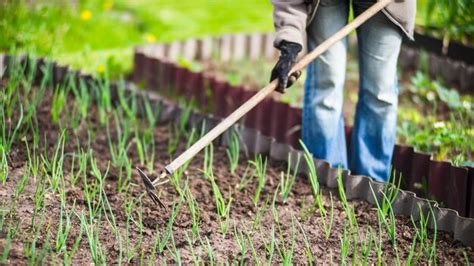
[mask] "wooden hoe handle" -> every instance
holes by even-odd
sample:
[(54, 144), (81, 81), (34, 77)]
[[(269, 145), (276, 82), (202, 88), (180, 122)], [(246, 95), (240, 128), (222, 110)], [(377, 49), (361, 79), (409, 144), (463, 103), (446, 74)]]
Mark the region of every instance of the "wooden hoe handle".
[[(170, 175), (177, 169), (187, 162), (216, 138), (235, 123), (276, 89), (278, 83), (278, 79), (275, 79), (257, 93), (222, 121), (184, 152), (165, 167), (166, 174)], [(351, 32), (388, 5), (394, 0), (380, 0), (357, 17), (350, 23), (345, 26), (332, 36), (326, 40), (309, 53), (304, 56), (300, 61), (296, 63), (289, 73), (301, 70), (307, 66), (311, 62), (327, 50), (334, 44), (346, 36)], [(152, 185), (156, 185), (154, 181)]]

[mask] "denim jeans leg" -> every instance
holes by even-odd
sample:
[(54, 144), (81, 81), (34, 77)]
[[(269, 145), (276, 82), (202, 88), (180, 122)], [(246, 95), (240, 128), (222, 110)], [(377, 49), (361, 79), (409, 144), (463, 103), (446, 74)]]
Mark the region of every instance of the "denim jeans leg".
[[(302, 128), (302, 135), (303, 141), (315, 158), (327, 160), (332, 166), (347, 168), (347, 157), (342, 108), (343, 96), (343, 88), (345, 79), (347, 40), (343, 39), (334, 45), (309, 65), (307, 69), (307, 77), (305, 83), (305, 87)], [(308, 49), (312, 49), (334, 34), (347, 23), (348, 13), (348, 0), (322, 0), (314, 19), (307, 29), (308, 37)]]
[[(402, 33), (383, 13), (379, 13), (357, 29), (360, 77), (359, 98), (356, 109), (355, 122), (351, 140), (351, 146), (349, 154), (350, 169), (355, 174), (366, 175), (380, 181), (387, 181), (390, 176), (391, 163), (396, 133), (398, 95), (397, 72), (397, 61), (402, 39)], [(356, 15), (362, 12), (366, 7), (358, 5), (355, 0), (354, 10)]]

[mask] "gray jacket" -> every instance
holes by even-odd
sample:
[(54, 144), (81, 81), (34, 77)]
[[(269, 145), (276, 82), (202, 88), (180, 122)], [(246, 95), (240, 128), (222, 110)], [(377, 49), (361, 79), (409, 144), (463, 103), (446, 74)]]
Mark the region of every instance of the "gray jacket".
[[(276, 34), (274, 43), (276, 47), (282, 40), (292, 41), (303, 45), (303, 34), (307, 25), (309, 25), (317, 11), (320, 0), (271, 0), (273, 7), (273, 20)], [(413, 34), (416, 11), (416, 0), (396, 0), (387, 6), (383, 11), (386, 16), (394, 23), (401, 28), (404, 33), (411, 39), (413, 39)]]

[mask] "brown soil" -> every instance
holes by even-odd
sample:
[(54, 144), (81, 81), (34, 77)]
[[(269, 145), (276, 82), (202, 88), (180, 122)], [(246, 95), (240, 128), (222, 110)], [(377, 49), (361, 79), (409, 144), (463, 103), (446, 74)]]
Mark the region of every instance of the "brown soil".
[[(255, 207), (251, 199), (255, 193), (256, 181), (251, 183), (240, 192), (236, 188), (247, 164), (242, 156), (235, 176), (230, 174), (225, 148), (215, 147), (214, 170), (217, 182), (226, 199), (232, 189), (231, 226), (225, 237), (221, 232), (210, 182), (201, 173), (203, 162), (203, 152), (194, 158), (185, 174), (201, 212), (200, 232), (203, 239), (207, 238), (213, 251), (214, 259), (220, 263), (227, 261), (237, 261), (244, 257), (244, 262), (256, 265), (250, 246), (245, 255), (240, 253), (234, 234), (234, 224), (239, 232), (248, 232), (260, 262), (267, 262), (268, 258), (264, 243), (270, 243), (270, 233), (274, 227), (276, 242), (290, 247), (293, 217), (298, 219), (306, 233), (314, 260), (319, 263), (341, 263), (341, 236), (347, 221), (341, 202), (335, 196), (334, 207), (334, 225), (329, 239), (325, 238), (319, 210), (312, 212), (307, 219), (301, 219), (301, 213), (308, 209), (313, 199), (309, 182), (303, 176), (298, 176), (286, 204), (278, 196), (276, 204), (278, 211), (282, 234), (280, 239), (271, 211), (271, 199), (278, 185), (281, 171), (286, 171), (285, 163), (270, 161), (267, 171), (266, 182), (259, 205)], [(160, 209), (146, 196), (137, 172), (133, 169), (133, 179), (128, 192), (117, 193), (117, 170), (112, 168), (105, 181), (105, 188), (123, 244), (127, 234), (125, 206), (131, 201), (139, 200), (131, 215), (135, 222), (130, 221), (129, 238), (132, 246), (138, 243), (134, 256), (129, 262), (133, 264), (148, 263), (157, 232), (164, 233), (173, 204), (179, 203), (179, 196), (172, 185), (167, 184), (160, 188), (160, 196), (168, 210)], [(7, 243), (7, 228), (18, 225), (19, 229), (13, 240), (7, 263), (12, 265), (25, 264), (27, 259), (27, 248), (34, 239), (31, 223), (36, 187), (47, 178), (41, 174), (34, 180), (30, 178), (23, 192), (15, 202), (13, 195), (25, 167), (27, 156), (24, 143), (15, 143), (9, 157), (10, 173), (8, 181), (0, 187), (0, 207), (6, 217), (0, 235), (0, 256)], [(60, 214), (60, 195), (49, 190), (46, 194), (43, 206), (45, 220), (40, 232), (36, 248), (46, 250), (45, 261), (52, 264), (62, 263), (64, 255), (54, 252)], [(89, 125), (84, 124), (79, 128), (77, 135), (81, 146), (86, 147), (87, 127), (98, 134), (92, 138), (92, 148), (100, 170), (104, 173), (110, 158), (105, 130), (95, 122), (96, 111), (93, 107), (90, 113), (93, 122)], [(438, 263), (465, 263), (466, 257), (473, 262), (474, 252), (470, 247), (464, 247), (449, 234), (438, 231), (436, 257)], [(191, 251), (185, 233), (191, 235), (191, 217), (185, 203), (174, 222), (173, 240), (184, 264), (192, 263)], [(49, 102), (44, 100), (37, 111), (40, 134), (40, 146), (52, 155), (59, 128), (51, 123)], [(67, 208), (78, 214), (84, 211), (88, 218), (88, 210), (84, 196), (84, 185), (81, 180), (73, 187), (70, 182), (71, 159), (67, 157), (64, 167)], [(107, 263), (118, 263), (120, 242), (113, 233), (111, 224), (103, 216), (93, 229), (99, 232), (100, 248), (106, 252)], [(356, 242), (362, 242), (369, 226), (378, 233), (376, 209), (367, 203), (360, 201), (351, 201), (350, 206), (355, 209), (361, 237), (355, 237)], [(396, 232), (398, 256), (402, 262), (406, 260), (415, 234), (410, 219), (406, 217), (397, 217)], [(168, 124), (155, 127), (156, 151), (155, 170), (160, 170), (170, 159), (166, 152), (168, 141)], [(91, 252), (85, 231), (72, 261), (74, 265), (92, 264)], [(303, 236), (299, 226), (294, 223), (296, 237), (293, 260), (293, 264), (307, 264)], [(395, 258), (394, 247), (382, 232), (383, 262), (393, 265)], [(80, 233), (80, 221), (77, 215), (72, 215), (72, 226), (67, 242), (69, 252)], [(162, 254), (156, 254), (155, 262), (175, 263), (170, 241)], [(192, 242), (197, 257), (208, 264), (210, 258), (204, 246), (195, 238)], [(266, 198), (270, 198), (270, 203), (256, 228), (251, 228), (257, 212), (264, 203)], [(74, 136), (66, 142), (65, 153), (74, 153), (78, 147)], [(329, 192), (337, 196), (337, 191), (324, 190), (325, 207), (329, 208)], [(133, 144), (129, 153), (135, 167), (139, 165)], [(377, 257), (373, 243), (368, 263), (376, 263)], [(277, 247), (270, 264), (281, 262)], [(357, 245), (352, 241), (347, 261), (351, 261), (354, 256), (353, 247)], [(141, 213), (143, 224), (143, 234), (141, 239), (138, 224)], [(175, 155), (184, 150), (184, 143), (181, 143)], [(357, 262), (363, 258), (359, 249)], [(426, 263), (426, 259), (423, 255), (419, 262)], [(27, 135), (30, 147), (32, 139)], [(89, 175), (89, 183), (94, 178)]]

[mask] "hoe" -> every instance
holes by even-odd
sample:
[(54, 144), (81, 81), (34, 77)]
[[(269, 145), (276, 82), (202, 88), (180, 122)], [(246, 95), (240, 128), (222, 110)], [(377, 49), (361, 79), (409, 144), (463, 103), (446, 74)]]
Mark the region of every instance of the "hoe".
[[(235, 123), (243, 116), (274, 91), (278, 84), (278, 80), (275, 79), (248, 100), (195, 143), (165, 167), (161, 174), (152, 181), (141, 169), (137, 168), (137, 170), (141, 176), (148, 194), (154, 202), (164, 208), (166, 207), (161, 201), (155, 192), (157, 186), (159, 186), (167, 182), (169, 177), (180, 167), (193, 157)], [(289, 73), (302, 70), (311, 62), (337, 42), (346, 36), (351, 32), (388, 5), (395, 0), (380, 0), (357, 17), (350, 23), (345, 26), (306, 55), (298, 62), (295, 65)]]

